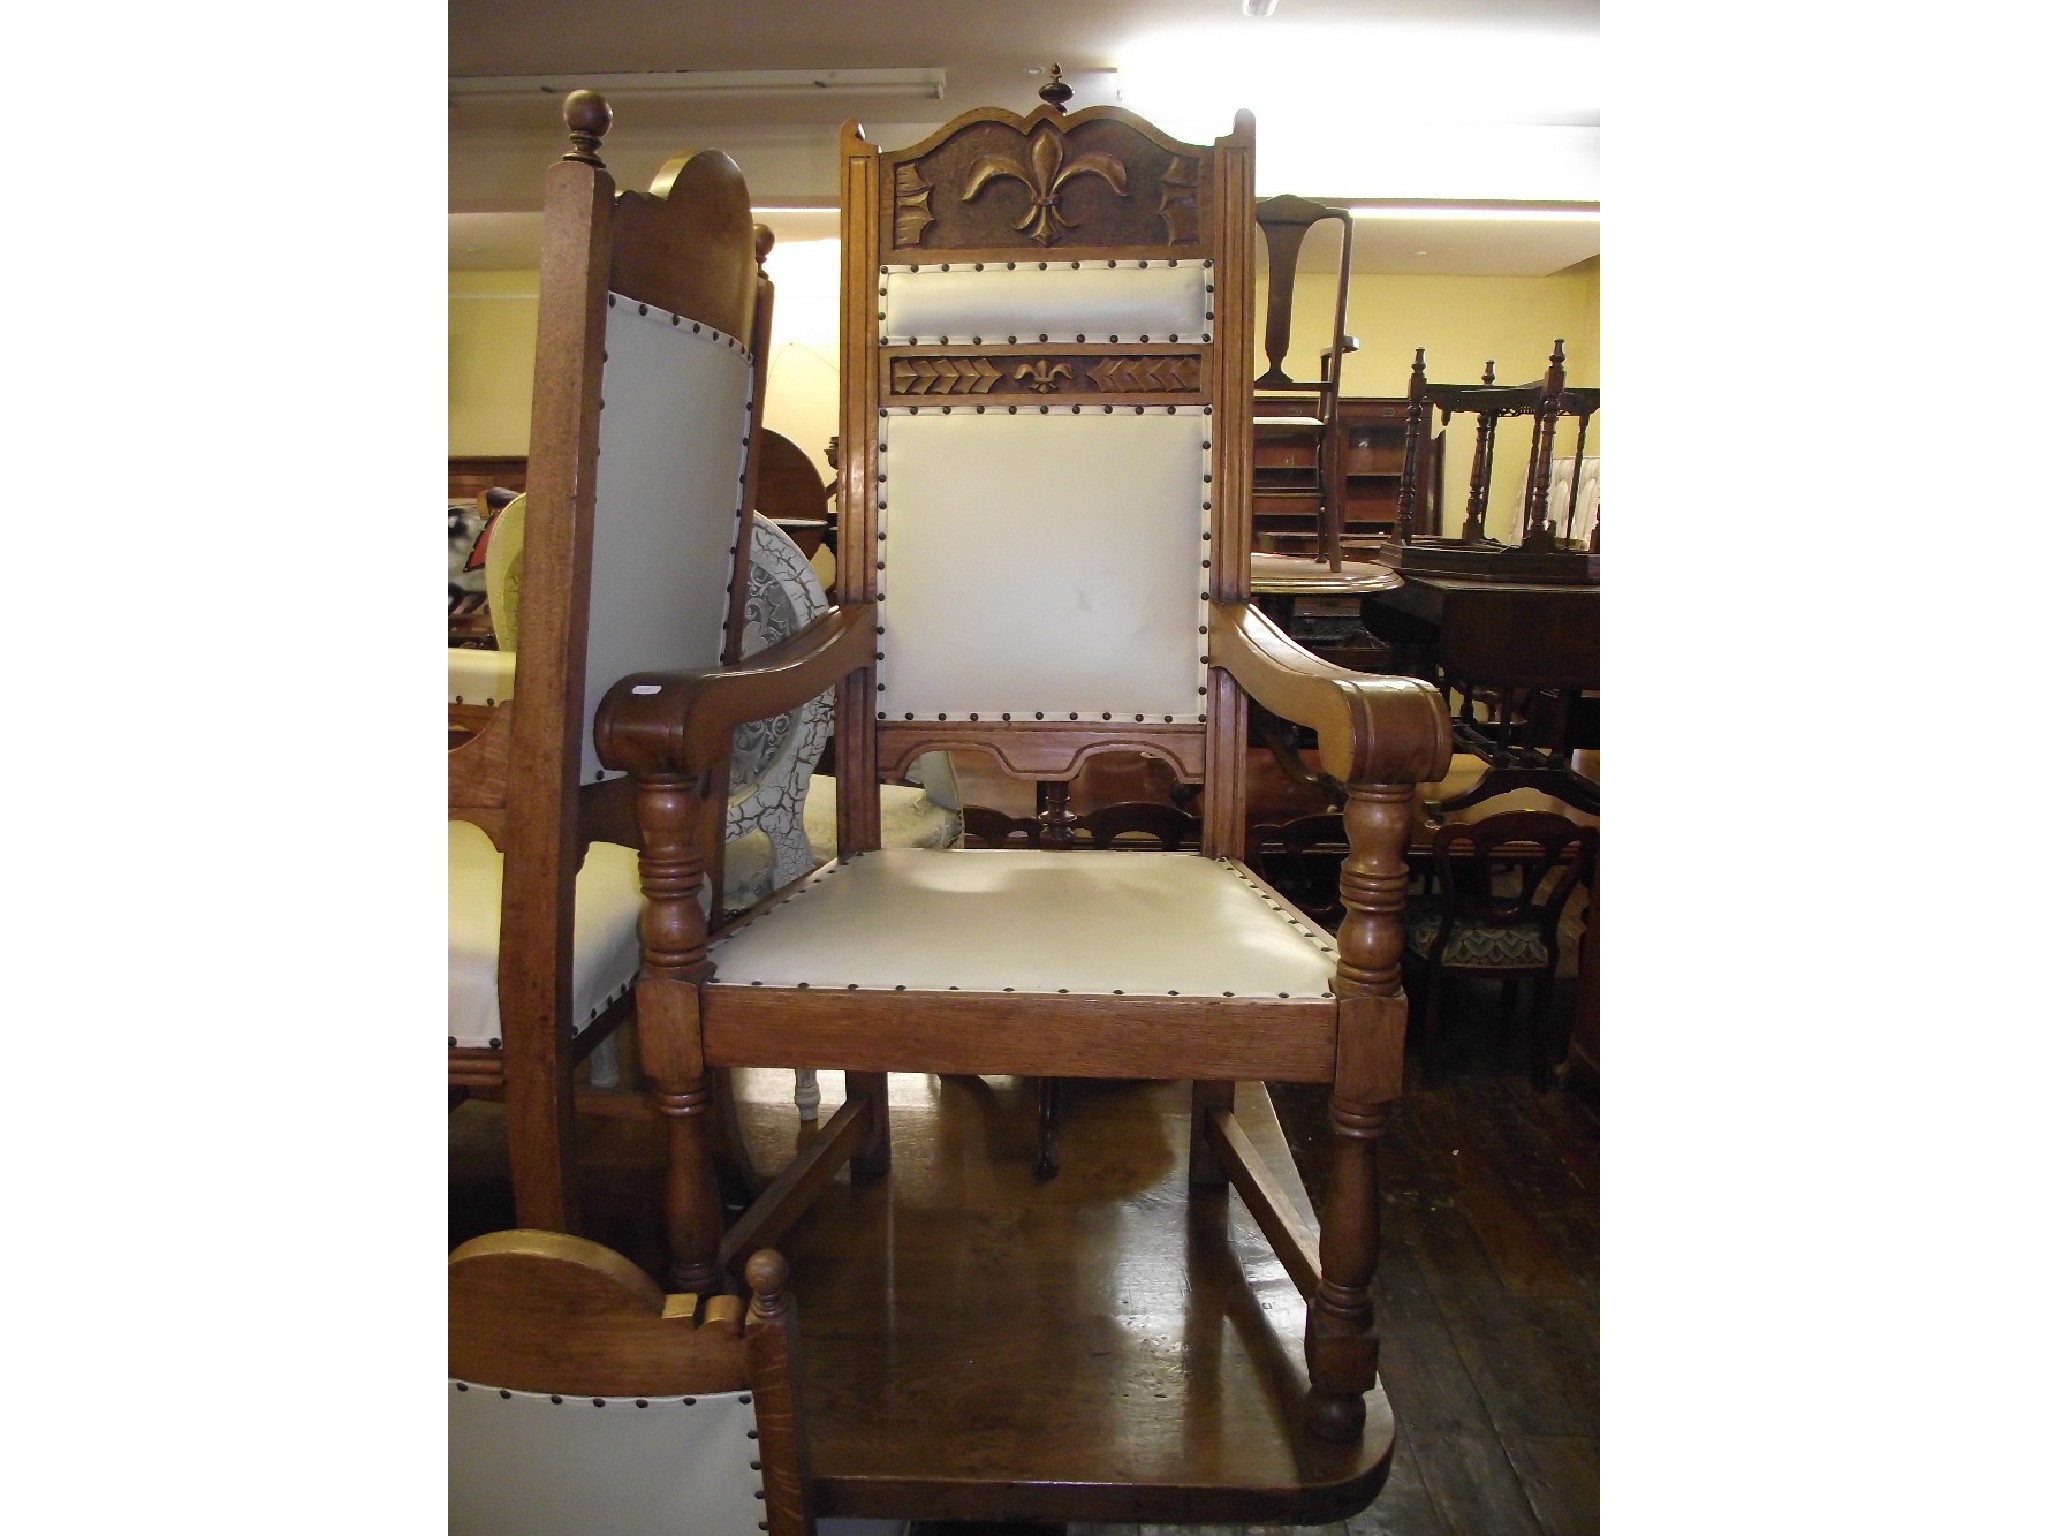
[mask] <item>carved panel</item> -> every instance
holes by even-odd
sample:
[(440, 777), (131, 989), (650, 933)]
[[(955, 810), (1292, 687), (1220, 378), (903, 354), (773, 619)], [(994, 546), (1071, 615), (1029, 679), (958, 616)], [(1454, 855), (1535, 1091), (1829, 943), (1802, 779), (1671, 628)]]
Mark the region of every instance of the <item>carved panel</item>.
[(1044, 400), (1076, 397), (1106, 403), (1111, 398), (1167, 396), (1198, 400), (1203, 394), (1203, 368), (1200, 354), (1050, 354), (986, 352), (979, 354), (908, 353), (890, 349), (887, 367), (888, 395), (890, 400), (1022, 398)]
[(932, 186), (921, 178), (915, 165), (906, 163), (896, 166), (894, 181), (895, 202), (894, 235), (899, 246), (916, 246), (919, 242), (924, 228), (932, 222), (930, 203)]
[(1192, 355), (1106, 358), (1088, 371), (1088, 378), (1099, 390), (1115, 393), (1159, 393), (1194, 392), (1200, 389), (1200, 357)]
[(1034, 114), (1030, 119), (972, 121), (917, 158), (897, 161), (890, 179), (892, 216), (886, 223), (900, 251), (929, 251), (1149, 248), (1185, 254), (1205, 247), (1202, 211), (1211, 170), (1205, 158), (1176, 150), (1153, 135), (1115, 117), (1065, 119)]

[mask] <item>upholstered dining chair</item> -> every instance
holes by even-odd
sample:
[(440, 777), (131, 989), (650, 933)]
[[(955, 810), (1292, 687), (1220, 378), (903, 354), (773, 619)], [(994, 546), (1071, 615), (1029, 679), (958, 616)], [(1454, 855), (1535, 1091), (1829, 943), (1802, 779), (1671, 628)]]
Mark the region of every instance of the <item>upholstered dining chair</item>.
[[(448, 1262), (449, 1374), (449, 1530), (457, 1536), (759, 1536), (807, 1536), (818, 1529), (808, 1471), (789, 1266), (774, 1250), (758, 1250), (745, 1265), (746, 1295), (665, 1295), (650, 1277), (618, 1253), (586, 1239), (553, 1232), (515, 1229), (471, 1239)], [(901, 1530), (901, 1522), (826, 1522), (824, 1531), (851, 1524), (868, 1533)]]
[(1542, 1088), (1550, 1084), (1554, 1067), (1548, 1008), (1560, 957), (1559, 924), (1567, 904), (1597, 853), (1597, 829), (1552, 811), (1507, 809), (1475, 821), (1448, 821), (1437, 829), (1432, 845), (1433, 892), (1410, 897), (1405, 917), (1408, 949), (1426, 975), (1421, 1040), (1425, 1068), (1434, 1071), (1438, 1058), (1437, 1038), (1445, 976), (1462, 974), (1501, 982), (1503, 1019), (1511, 1013), (1517, 980), (1531, 977), (1535, 984), (1530, 1026), (1531, 1082)]
[[(733, 161), (713, 150), (665, 171), (665, 195), (618, 194), (597, 153), (612, 114), (600, 97), (580, 91), (565, 103), (571, 148), (546, 176), (537, 354), (527, 490), (515, 573), (507, 538), (492, 594), (516, 620), (516, 672), (464, 685), (484, 688), (492, 706), (449, 750), (449, 1065), (451, 1090), (491, 1090), (504, 1098), (516, 1218), (525, 1227), (575, 1229), (574, 1069), (628, 1013), (645, 935), (647, 871), (634, 857), (643, 840), (631, 782), (599, 758), (590, 725), (605, 690), (620, 676), (651, 667), (711, 667), (737, 659), (741, 634), (734, 573), (748, 568), (748, 529), (743, 517), (772, 291), (759, 269), (747, 189)], [(722, 773), (706, 780), (708, 803), (722, 800)], [(642, 1047), (658, 1085), (666, 1060)], [(504, 601), (506, 577), (519, 584), (517, 601)], [(492, 666), (510, 669), (511, 647)]]
[[(1443, 700), (1424, 682), (1346, 672), (1304, 652), (1248, 604), (1252, 129), (1248, 114), (1214, 144), (1182, 143), (1120, 108), (980, 109), (904, 149), (881, 151), (852, 126), (844, 132), (839, 607), (741, 672), (631, 675), (612, 687), (596, 720), (603, 761), (672, 793), (643, 857), (680, 877), (655, 884), (638, 993), (643, 1041), (653, 1018), (691, 1070), (672, 1090), (702, 1102), (719, 1067), (809, 1065), (847, 1072), (847, 1100), (760, 1204), (725, 1230), (703, 1114), (673, 1120), (668, 1235), (678, 1284), (699, 1289), (781, 1232), (841, 1160), (865, 1178), (888, 1170), (887, 1072), (1194, 1080), (1194, 1179), (1239, 1188), (1308, 1303), (1306, 1423), (1330, 1441), (1358, 1443), (1378, 1357), (1368, 1290), (1376, 1261), (1376, 1146), (1399, 1086), (1406, 1007), (1398, 970), (1411, 787), (1444, 772), (1451, 738)], [(1019, 778), (1070, 781), (1098, 750), (1151, 751), (1205, 791), (1198, 852), (883, 848), (879, 785), (926, 751), (983, 750)], [(693, 793), (733, 721), (786, 707), (837, 679), (838, 858), (716, 935), (706, 931), (687, 834), (699, 815)], [(1346, 791), (1344, 920), (1333, 936), (1294, 910), (1243, 865), (1246, 695), (1318, 732), (1322, 765)], [(1280, 1191), (1230, 1109), (1240, 1078), (1331, 1083), (1335, 1148), (1319, 1244)]]

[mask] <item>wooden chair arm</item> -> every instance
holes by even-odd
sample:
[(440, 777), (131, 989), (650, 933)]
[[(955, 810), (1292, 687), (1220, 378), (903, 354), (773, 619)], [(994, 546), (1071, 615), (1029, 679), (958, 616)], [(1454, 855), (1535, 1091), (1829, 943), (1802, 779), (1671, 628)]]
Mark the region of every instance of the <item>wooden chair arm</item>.
[(1329, 663), (1300, 646), (1250, 603), (1211, 605), (1209, 647), (1211, 664), (1225, 668), (1250, 696), (1277, 716), (1316, 730), (1321, 769), (1344, 785), (1419, 783), (1440, 779), (1448, 772), (1452, 749), (1450, 712), (1436, 689), (1419, 679), (1358, 673)]
[(620, 679), (608, 691), (594, 718), (594, 739), (604, 766), (638, 775), (702, 772), (719, 764), (729, 750), (730, 733), (737, 724), (779, 715), (800, 705), (875, 660), (875, 611), (872, 603), (829, 608), (799, 633), (739, 664), (714, 670), (660, 674), (632, 674)]

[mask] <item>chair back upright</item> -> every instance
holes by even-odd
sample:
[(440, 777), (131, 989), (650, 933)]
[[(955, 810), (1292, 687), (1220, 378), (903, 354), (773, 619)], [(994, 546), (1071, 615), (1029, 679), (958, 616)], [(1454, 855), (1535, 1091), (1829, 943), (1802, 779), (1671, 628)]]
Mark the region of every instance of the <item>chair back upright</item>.
[[(564, 106), (571, 147), (545, 177), (538, 330), (513, 698), (450, 755), (450, 817), (479, 825), (503, 857), (497, 1000), (519, 1219), (528, 1226), (574, 1228), (574, 1195), (560, 1169), (569, 1134), (576, 875), (593, 840), (639, 847), (629, 779), (599, 764), (590, 724), (607, 687), (626, 673), (711, 667), (738, 658), (748, 545), (747, 508), (772, 290), (760, 269), (748, 189), (726, 155), (707, 150), (663, 171), (662, 193), (619, 192), (598, 154), (612, 111), (595, 92), (572, 92)], [(547, 1146), (557, 1171), (548, 1190), (520, 1189), (520, 1147)], [(724, 785), (707, 798), (703, 842), (716, 877)]]
[[(1147, 749), (1171, 761), (1183, 783), (1202, 782), (1242, 726), (1233, 683), (1222, 699), (1205, 651), (1208, 603), (1247, 597), (1252, 131), (1248, 114), (1215, 145), (1183, 144), (1125, 110), (1099, 106), (1068, 116), (1051, 103), (1026, 116), (984, 108), (903, 150), (879, 151), (850, 123), (842, 138), (843, 273), (840, 600), (877, 604), (878, 661), (843, 684), (837, 718), (842, 853), (878, 847), (877, 779), (934, 750), (985, 751), (1017, 777), (1071, 781), (1090, 753)], [(1213, 785), (1210, 842), (1241, 838), (1242, 794), (1218, 816)]]

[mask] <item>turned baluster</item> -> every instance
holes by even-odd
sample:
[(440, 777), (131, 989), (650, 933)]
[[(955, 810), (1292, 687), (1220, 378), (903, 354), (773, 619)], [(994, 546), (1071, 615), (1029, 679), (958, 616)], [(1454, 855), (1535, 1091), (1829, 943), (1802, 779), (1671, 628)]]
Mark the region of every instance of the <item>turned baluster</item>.
[(1426, 398), (1425, 352), (1423, 348), (1417, 348), (1410, 378), (1403, 462), (1397, 502), (1397, 543), (1405, 545), (1413, 541), (1417, 483), (1420, 467), (1421, 446), (1426, 437), (1430, 411)]
[(1564, 388), (1564, 346), (1562, 338), (1557, 338), (1550, 358), (1533, 432), (1528, 493), (1524, 504), (1522, 548), (1533, 550), (1550, 550), (1556, 548), (1556, 535), (1548, 515), (1548, 498), (1556, 424)]
[(1407, 886), (1406, 847), (1412, 810), (1412, 790), (1406, 785), (1351, 785), (1343, 813), (1349, 850), (1338, 879), (1345, 914), (1336, 934), (1338, 956), (1333, 987), (1340, 1007), (1337, 1059), (1331, 1102), (1332, 1144), (1329, 1187), (1321, 1243), (1321, 1280), (1310, 1307), (1307, 1352), (1310, 1376), (1309, 1423), (1318, 1435), (1337, 1442), (1356, 1438), (1364, 1419), (1363, 1396), (1377, 1377), (1378, 1344), (1370, 1288), (1381, 1248), (1376, 1154), (1400, 1080), (1401, 1046), (1406, 1017), (1399, 966), (1403, 943), (1401, 909)]
[(707, 862), (698, 836), (704, 793), (700, 778), (662, 773), (638, 779), (636, 809), (643, 840), (639, 874), (645, 903), (640, 922), (642, 965), (635, 1000), (644, 1066), (655, 1081), (655, 1103), (668, 1125), (669, 1169), (666, 1205), (672, 1284), (676, 1290), (705, 1291), (718, 1289), (718, 1249), (723, 1228), (709, 1131), (712, 1089), (701, 1037), (698, 985), (708, 974), (706, 920), (700, 900)]
[[(1474, 460), (1469, 488), (1467, 514), (1459, 536), (1463, 542), (1479, 542), (1485, 538), (1485, 519), (1488, 506), (1499, 411), (1483, 411), (1477, 412)], [(1493, 386), (1496, 377), (1494, 360), (1488, 359), (1481, 380), (1483, 386)], [(1447, 424), (1450, 413), (1447, 408), (1445, 415)]]

